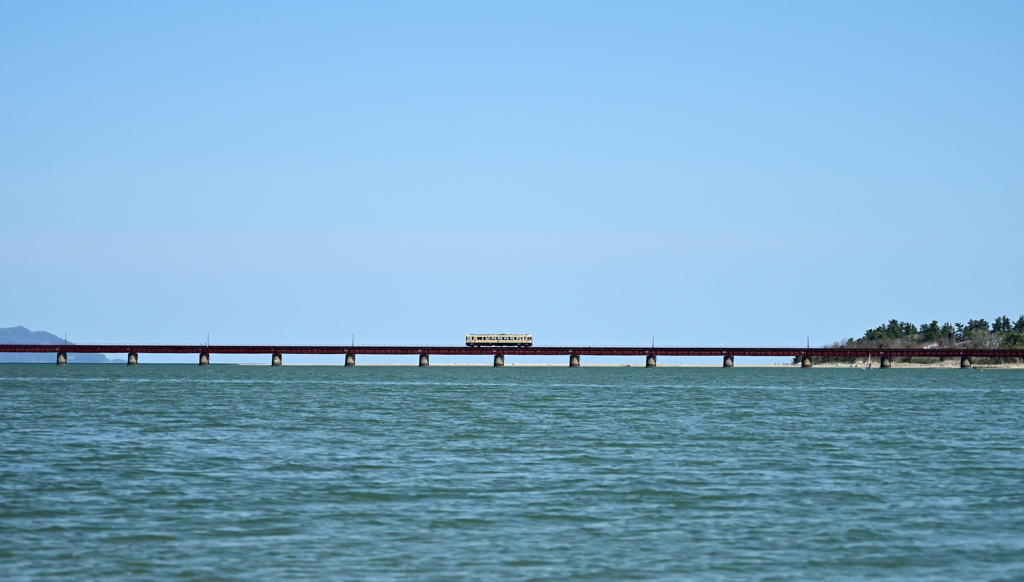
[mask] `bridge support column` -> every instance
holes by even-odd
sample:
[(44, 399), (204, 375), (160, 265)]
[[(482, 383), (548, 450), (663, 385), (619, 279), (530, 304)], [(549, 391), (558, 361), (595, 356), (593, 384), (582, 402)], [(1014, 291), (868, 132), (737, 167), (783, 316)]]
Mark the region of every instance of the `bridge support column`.
[(206, 366), (210, 365), (209, 353), (204, 352), (200, 354), (199, 359), (199, 365), (202, 366)]
[(496, 367), (503, 367), (504, 365), (504, 358), (503, 354), (496, 354), (494, 355), (493, 366)]
[(345, 361), (344, 365), (347, 367), (351, 367), (356, 365), (356, 359), (354, 353), (347, 353), (345, 356)]
[(283, 362), (282, 355), (281, 353), (276, 353), (276, 352), (272, 354), (271, 366), (282, 366)]
[(138, 354), (134, 352), (129, 352), (127, 359), (127, 365), (130, 366), (138, 365)]
[(734, 368), (734, 355), (725, 355), (723, 358), (723, 368)]
[(804, 368), (811, 368), (812, 366), (812, 360), (810, 356), (803, 356), (801, 362), (801, 367)]
[(569, 356), (569, 367), (580, 367), (580, 359), (578, 355), (573, 354)]
[(419, 357), (419, 367), (428, 367), (429, 365), (429, 355), (427, 354), (420, 354)]
[(891, 357), (886, 355), (882, 355), (880, 359), (880, 368), (884, 369), (888, 369), (892, 367), (892, 361)]
[(58, 352), (57, 355), (56, 365), (60, 366), (67, 365), (67, 354), (64, 352)]
[(972, 361), (970, 357), (964, 356), (965, 357), (961, 357), (960, 366), (962, 368), (971, 368), (972, 366)]
[(657, 359), (656, 355), (648, 354), (646, 357), (646, 367), (648, 368), (657, 367)]

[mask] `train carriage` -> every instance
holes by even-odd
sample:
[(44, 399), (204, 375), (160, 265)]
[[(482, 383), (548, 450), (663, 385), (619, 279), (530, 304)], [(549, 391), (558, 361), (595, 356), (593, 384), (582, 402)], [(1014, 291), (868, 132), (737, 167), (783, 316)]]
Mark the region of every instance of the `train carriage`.
[(466, 339), (466, 346), (504, 346), (527, 347), (532, 346), (532, 334), (467, 334)]

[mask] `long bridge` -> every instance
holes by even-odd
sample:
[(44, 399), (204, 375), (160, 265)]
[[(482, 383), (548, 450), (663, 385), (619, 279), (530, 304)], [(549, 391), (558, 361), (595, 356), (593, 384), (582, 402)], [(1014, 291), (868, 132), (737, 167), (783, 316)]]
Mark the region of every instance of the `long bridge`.
[(492, 355), (495, 368), (504, 366), (506, 355), (539, 356), (569, 356), (569, 367), (579, 367), (582, 356), (622, 356), (643, 357), (647, 367), (657, 367), (657, 356), (719, 356), (723, 358), (723, 367), (732, 368), (736, 357), (799, 357), (803, 368), (812, 368), (813, 358), (832, 357), (857, 358), (876, 357), (881, 368), (890, 368), (894, 358), (960, 358), (961, 368), (970, 368), (974, 358), (996, 358), (1005, 359), (1024, 358), (1024, 349), (969, 349), (956, 347), (927, 349), (741, 347), (645, 347), (446, 346), (236, 345), (195, 344), (191, 345), (91, 344), (0, 344), (0, 353), (55, 353), (57, 366), (66, 364), (68, 353), (127, 354), (127, 365), (136, 365), (140, 354), (198, 354), (199, 365), (209, 365), (211, 354), (269, 355), (273, 366), (281, 365), (285, 354), (324, 355), (345, 355), (345, 366), (354, 366), (358, 355), (416, 355), (421, 367), (429, 366), (430, 355), (449, 356)]

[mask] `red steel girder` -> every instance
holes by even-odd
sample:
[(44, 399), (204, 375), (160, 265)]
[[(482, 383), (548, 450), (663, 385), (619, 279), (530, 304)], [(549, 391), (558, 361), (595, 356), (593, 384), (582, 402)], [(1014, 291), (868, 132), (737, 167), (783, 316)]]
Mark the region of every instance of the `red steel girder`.
[(559, 347), (535, 346), (531, 347), (407, 346), (335, 346), (235, 345), (84, 344), (72, 345), (50, 344), (0, 344), (0, 353), (106, 353), (169, 354), (294, 354), (327, 355), (357, 354), (364, 355), (494, 355), (565, 356), (569, 355), (586, 356), (734, 356), (787, 357), (800, 356), (823, 357), (866, 357), (870, 354), (875, 356), (929, 358), (977, 357), (982, 358), (1024, 358), (1024, 349), (856, 349), (834, 348), (738, 347)]

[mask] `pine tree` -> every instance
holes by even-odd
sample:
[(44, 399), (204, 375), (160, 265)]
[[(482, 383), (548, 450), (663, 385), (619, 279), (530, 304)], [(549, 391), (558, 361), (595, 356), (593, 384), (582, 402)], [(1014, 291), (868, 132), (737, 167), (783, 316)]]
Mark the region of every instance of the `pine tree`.
[(1008, 317), (1004, 316), (1001, 316), (996, 318), (992, 326), (992, 332), (1008, 332), (1012, 330), (1012, 326), (1010, 321)]
[(981, 319), (977, 320), (971, 319), (966, 326), (964, 331), (969, 333), (975, 331), (989, 331), (990, 329), (989, 323), (985, 319)]

